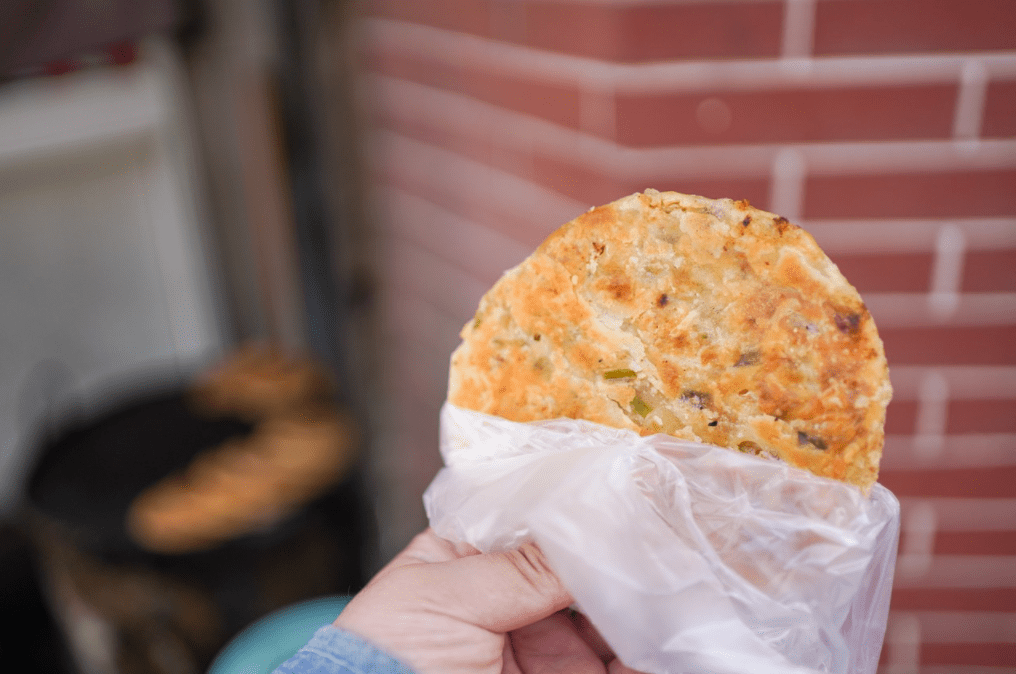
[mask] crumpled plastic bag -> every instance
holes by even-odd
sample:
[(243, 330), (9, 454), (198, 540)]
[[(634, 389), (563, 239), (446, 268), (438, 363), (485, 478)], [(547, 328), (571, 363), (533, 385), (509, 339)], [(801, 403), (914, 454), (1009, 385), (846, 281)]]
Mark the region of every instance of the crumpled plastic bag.
[(441, 449), (445, 464), (423, 496), (430, 524), (439, 536), (468, 543), (485, 552), (512, 548), (535, 539), (583, 612), (626, 666), (652, 674), (802, 674), (816, 672), (875, 674), (885, 631), (899, 531), (899, 505), (892, 493), (877, 483), (866, 497), (858, 488), (771, 460), (662, 435), (642, 437), (632, 432), (569, 419), (522, 424), (444, 404), (441, 414)]

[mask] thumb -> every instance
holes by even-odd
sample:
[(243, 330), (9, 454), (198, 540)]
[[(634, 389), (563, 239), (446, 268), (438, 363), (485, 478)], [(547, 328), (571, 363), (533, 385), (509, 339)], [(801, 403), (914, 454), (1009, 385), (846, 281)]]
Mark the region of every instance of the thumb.
[(517, 549), (504, 552), (468, 556), (441, 563), (427, 565), (419, 569), (434, 577), (426, 579), (435, 587), (451, 588), (462, 619), (493, 632), (504, 633), (534, 623), (570, 605), (573, 599), (553, 571), (542, 551), (534, 543), (525, 543)]

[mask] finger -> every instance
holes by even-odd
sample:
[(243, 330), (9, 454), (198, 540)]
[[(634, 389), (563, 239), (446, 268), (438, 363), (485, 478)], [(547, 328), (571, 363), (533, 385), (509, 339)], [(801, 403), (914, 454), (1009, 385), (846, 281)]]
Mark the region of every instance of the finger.
[(626, 667), (620, 660), (616, 659), (609, 663), (607, 670), (608, 674), (644, 674), (646, 673)]
[(516, 661), (524, 674), (606, 674), (606, 668), (597, 655), (581, 638), (566, 615), (558, 612), (538, 622), (511, 632), (509, 636)]
[(414, 564), (435, 563), (450, 561), (464, 556), (480, 554), (478, 550), (464, 543), (451, 542), (436, 535), (431, 528), (427, 528), (415, 537), (406, 548), (386, 565), (378, 575), (382, 575), (401, 567)]
[(510, 638), (506, 637), (504, 640), (504, 645), (502, 659), (502, 669), (501, 674), (525, 674), (520, 668), (515, 658)]
[(530, 542), (515, 550), (492, 554), (473, 555), (438, 564), (422, 566), (413, 570), (420, 574), (419, 582), (443, 592), (445, 611), (454, 611), (457, 617), (494, 632), (506, 632), (531, 624), (569, 605), (572, 599), (538, 547)]
[(571, 611), (569, 617), (579, 635), (597, 655), (603, 663), (608, 663), (616, 658), (615, 654), (587, 617), (579, 611)]

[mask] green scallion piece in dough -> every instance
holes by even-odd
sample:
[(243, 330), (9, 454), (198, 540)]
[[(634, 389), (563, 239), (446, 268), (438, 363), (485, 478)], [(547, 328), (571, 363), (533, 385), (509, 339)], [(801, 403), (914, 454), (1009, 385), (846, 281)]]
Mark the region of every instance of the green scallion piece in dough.
[(654, 409), (643, 401), (637, 394), (632, 400), (631, 403), (633, 410), (641, 416), (645, 416)]

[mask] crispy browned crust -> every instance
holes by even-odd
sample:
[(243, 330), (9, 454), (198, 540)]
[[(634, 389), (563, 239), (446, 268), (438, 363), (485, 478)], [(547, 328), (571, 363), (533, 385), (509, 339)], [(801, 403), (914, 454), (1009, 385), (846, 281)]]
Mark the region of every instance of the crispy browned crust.
[(476, 315), (461, 331), (463, 342), (452, 355), (448, 400), (458, 406), (523, 422), (561, 417), (580, 418), (649, 435), (663, 431), (677, 437), (780, 458), (793, 465), (868, 489), (876, 481), (884, 438), (884, 418), (891, 391), (883, 346), (871, 317), (858, 294), (807, 233), (781, 217), (751, 207), (746, 201), (720, 200), (649, 190), (591, 210), (560, 228), (520, 265), (506, 273), (482, 299)]

